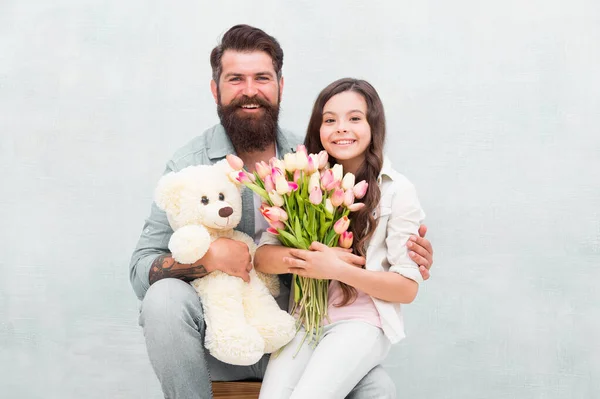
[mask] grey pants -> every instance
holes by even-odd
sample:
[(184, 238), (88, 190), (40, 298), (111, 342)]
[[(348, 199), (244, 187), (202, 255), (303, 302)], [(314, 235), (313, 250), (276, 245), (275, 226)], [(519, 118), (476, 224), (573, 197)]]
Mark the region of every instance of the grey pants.
[[(144, 332), (149, 359), (162, 387), (166, 399), (179, 399), (212, 398), (211, 381), (233, 381), (249, 379), (263, 379), (268, 361), (268, 356), (263, 357), (257, 364), (250, 366), (236, 366), (223, 363), (212, 357), (204, 348), (203, 344), (205, 328), (201, 303), (197, 293), (189, 284), (176, 279), (163, 279), (153, 284), (148, 290), (142, 303), (139, 322)], [(377, 366), (368, 373), (349, 394), (346, 398), (355, 399), (375, 399), (396, 398), (395, 384), (381, 366)], [(280, 298), (282, 303), (287, 303), (287, 298)]]

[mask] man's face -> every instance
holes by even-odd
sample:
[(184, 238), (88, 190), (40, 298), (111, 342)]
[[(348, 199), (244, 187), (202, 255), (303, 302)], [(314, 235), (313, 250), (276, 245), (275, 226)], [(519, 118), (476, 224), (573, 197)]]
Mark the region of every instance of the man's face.
[(264, 52), (240, 52), (227, 50), (223, 55), (221, 72), (218, 87), (214, 81), (211, 82), (211, 89), (218, 107), (218, 113), (222, 123), (234, 146), (238, 152), (245, 152), (262, 151), (275, 141), (280, 100), (283, 87), (283, 79), (278, 80), (273, 65), (271, 57)]

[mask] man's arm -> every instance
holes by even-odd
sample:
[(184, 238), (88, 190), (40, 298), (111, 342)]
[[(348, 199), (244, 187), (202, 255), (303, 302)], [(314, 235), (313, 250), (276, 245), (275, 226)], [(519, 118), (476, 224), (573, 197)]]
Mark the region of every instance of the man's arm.
[(206, 276), (209, 272), (200, 260), (192, 264), (181, 264), (173, 259), (170, 254), (164, 254), (158, 256), (152, 263), (149, 273), (149, 284), (151, 285), (157, 281), (166, 278), (176, 278), (187, 282)]
[(239, 277), (248, 283), (249, 279), (249, 272), (252, 268), (251, 257), (249, 251), (248, 246), (242, 242), (225, 238), (220, 238), (210, 244), (209, 249), (203, 257), (192, 264), (183, 264), (178, 262), (172, 258), (171, 254), (164, 254), (157, 257), (152, 263), (149, 273), (149, 283), (150, 285), (164, 278), (176, 278), (188, 282), (198, 278), (202, 278), (215, 270), (220, 270), (230, 275)]

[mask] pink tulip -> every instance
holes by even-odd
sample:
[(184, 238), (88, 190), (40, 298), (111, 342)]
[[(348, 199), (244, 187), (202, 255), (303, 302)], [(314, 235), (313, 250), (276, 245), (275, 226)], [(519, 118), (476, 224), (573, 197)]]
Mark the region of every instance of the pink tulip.
[(331, 196), (331, 202), (334, 207), (337, 207), (341, 205), (344, 201), (344, 190), (340, 189), (335, 189), (335, 190)]
[(325, 203), (325, 207), (326, 211), (330, 214), (333, 214), (334, 210), (334, 208), (332, 204), (330, 199), (326, 199)]
[(299, 181), (302, 175), (302, 171), (299, 169), (297, 169), (294, 173), (293, 178), (293, 180), (296, 184)]
[(318, 153), (319, 165), (319, 169), (323, 169), (326, 165), (328, 160), (328, 153), (324, 150), (323, 150)]
[(274, 206), (280, 207), (284, 205), (284, 200), (282, 196), (278, 194), (275, 190), (271, 190), (273, 191), (268, 192), (269, 197)]
[(281, 174), (274, 177), (275, 181), (275, 188), (278, 194), (283, 195), (289, 193), (291, 190), (285, 177)]
[(287, 221), (288, 217), (287, 213), (281, 208), (277, 207), (261, 207), (259, 210), (268, 222), (270, 223), (282, 221)]
[(351, 232), (345, 231), (340, 235), (339, 240), (339, 246), (347, 249), (352, 247), (353, 239), (353, 233)]
[(341, 182), (343, 177), (343, 166), (340, 164), (336, 164), (331, 168), (335, 180)]
[(297, 161), (296, 159), (297, 157), (295, 153), (288, 153), (284, 155), (284, 159), (285, 169), (290, 172), (294, 172), (297, 168)]
[(360, 202), (356, 202), (347, 207), (349, 211), (354, 212), (355, 212), (365, 207), (365, 204)]
[(344, 196), (344, 205), (347, 207), (353, 204), (355, 199), (353, 191), (350, 189), (349, 189), (345, 191)]
[(281, 160), (275, 157), (274, 157), (269, 161), (269, 166), (270, 164), (271, 168), (276, 168), (282, 170), (286, 169), (285, 168), (285, 163)]
[(321, 177), (321, 186), (324, 191), (329, 191), (337, 186), (339, 182), (334, 179), (333, 171), (330, 169), (324, 171), (322, 176)]
[(296, 165), (297, 169), (301, 170), (305, 170), (307, 168), (308, 162), (308, 157), (306, 153), (306, 149), (303, 150), (305, 151), (298, 151), (296, 154)]
[(272, 175), (268, 174), (270, 175), (265, 176), (264, 181), (264, 187), (267, 192), (271, 192), (275, 190), (275, 185), (273, 180)]
[(309, 199), (310, 203), (317, 205), (321, 204), (323, 196), (321, 189), (317, 187), (313, 187), (315, 188), (310, 192)]
[(368, 187), (368, 183), (364, 180), (362, 180), (353, 187), (353, 192), (356, 199), (362, 199), (366, 193)]
[(338, 220), (334, 225), (334, 230), (337, 234), (341, 234), (346, 231), (349, 227), (350, 221), (348, 217), (344, 216)]
[(261, 162), (257, 162), (255, 165), (255, 169), (260, 178), (264, 180), (264, 179), (267, 175), (271, 173), (271, 168), (266, 162), (262, 161)]
[(252, 182), (248, 174), (244, 171), (235, 172), (237, 173), (235, 180), (240, 183), (243, 184), (250, 183)]
[(232, 154), (227, 154), (226, 159), (231, 168), (235, 170), (239, 170), (243, 168), (244, 164), (242, 160), (238, 157), (237, 156)]
[(308, 186), (308, 188), (309, 192), (314, 191), (312, 190), (316, 187), (320, 187), (320, 176), (318, 172), (314, 172), (314, 173), (310, 175)]
[(297, 183), (293, 182), (288, 182), (288, 184), (289, 192), (294, 191), (296, 191), (299, 187), (299, 185)]
[(268, 227), (266, 231), (274, 235), (279, 235), (279, 234), (278, 230), (272, 227)]
[(307, 151), (305, 145), (301, 144), (300, 143), (297, 147), (296, 152), (299, 153), (304, 153), (302, 154), (307, 155)]
[(310, 154), (308, 157), (308, 161), (306, 169), (307, 174), (312, 174), (318, 169), (319, 163), (318, 156), (315, 154)]
[(351, 189), (354, 187), (355, 181), (355, 177), (353, 173), (347, 172), (342, 181), (342, 188), (345, 190)]

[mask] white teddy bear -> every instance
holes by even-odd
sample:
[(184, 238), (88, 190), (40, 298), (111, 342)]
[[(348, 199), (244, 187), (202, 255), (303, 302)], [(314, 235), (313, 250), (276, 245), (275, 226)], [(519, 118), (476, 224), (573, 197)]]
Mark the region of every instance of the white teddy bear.
[[(226, 363), (237, 365), (253, 365), (266, 353), (272, 353), (288, 343), (296, 333), (295, 318), (279, 308), (271, 293), (277, 297), (279, 290), (278, 276), (261, 274), (252, 269), (249, 283), (220, 271), (214, 271), (208, 275), (190, 282), (201, 297), (206, 325), (205, 346), (214, 357)], [(247, 243), (252, 258), (256, 250), (256, 245), (251, 237), (234, 229), (240, 221), (242, 210), (241, 187), (233, 183), (228, 176), (234, 169), (224, 160), (213, 165), (192, 166), (165, 175), (160, 179), (155, 195), (155, 202), (166, 214), (174, 232), (168, 245), (174, 259), (179, 263), (190, 264), (203, 257), (212, 242), (221, 236)]]

